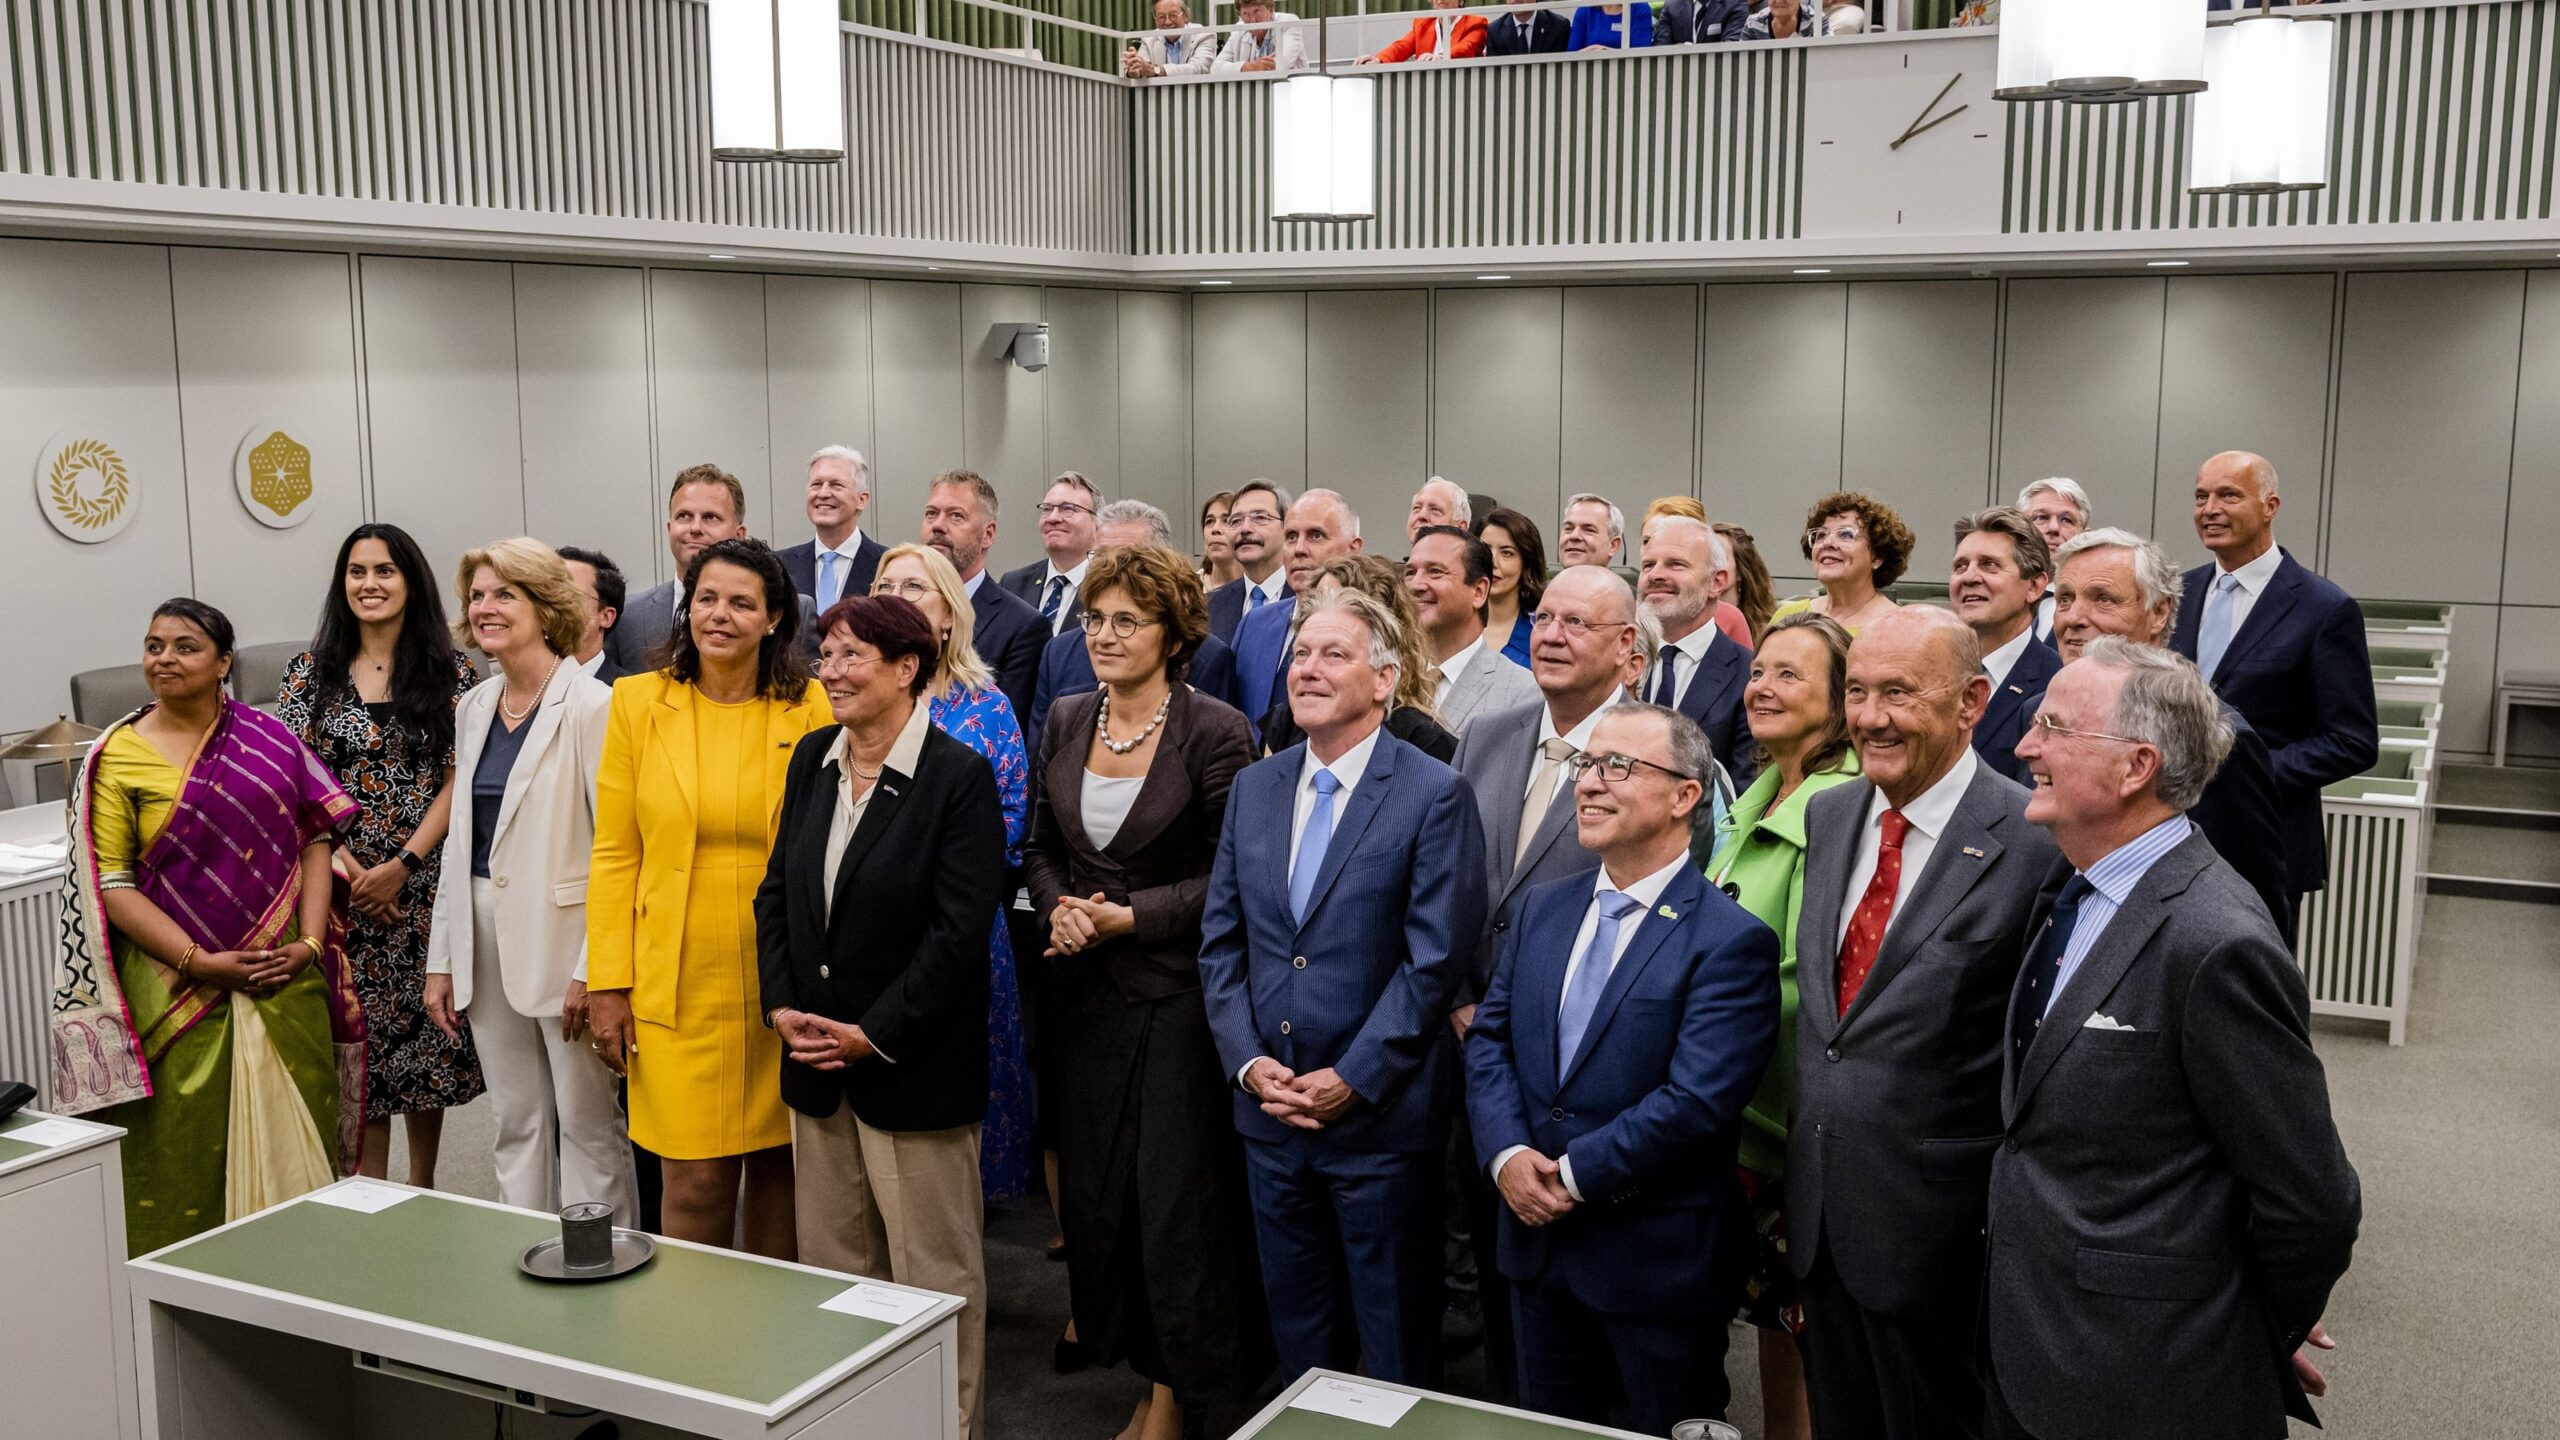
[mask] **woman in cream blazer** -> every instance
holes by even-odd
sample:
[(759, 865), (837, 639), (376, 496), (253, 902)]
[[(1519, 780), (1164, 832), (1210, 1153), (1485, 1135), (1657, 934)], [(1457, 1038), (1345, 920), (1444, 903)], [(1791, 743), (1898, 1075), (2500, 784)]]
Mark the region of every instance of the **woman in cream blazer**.
[(450, 1034), (468, 1016), (496, 1113), (495, 1165), (503, 1202), (544, 1211), (587, 1200), (611, 1203), (626, 1223), (638, 1223), (633, 1163), (614, 1076), (594, 1051), (586, 1031), (586, 906), (597, 772), (610, 713), (611, 689), (586, 675), (572, 657), (584, 630), (584, 599), (556, 551), (536, 541), (516, 538), (469, 553), (459, 565), (463, 641), (495, 658), (498, 672), (458, 701), (452, 819), (444, 844), (445, 875), (431, 919), (426, 997), (430, 1016)]

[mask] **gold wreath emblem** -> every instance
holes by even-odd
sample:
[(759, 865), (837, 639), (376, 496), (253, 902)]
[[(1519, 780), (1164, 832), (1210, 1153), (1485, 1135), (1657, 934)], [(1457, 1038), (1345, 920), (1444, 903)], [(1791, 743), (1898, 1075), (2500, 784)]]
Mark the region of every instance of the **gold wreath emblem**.
[[(83, 529), (98, 529), (112, 523), (121, 515), (130, 498), (130, 480), (122, 458), (103, 442), (83, 439), (65, 446), (56, 456), (50, 471), (49, 492), (52, 503), (65, 519)], [(98, 492), (94, 499), (83, 495), (80, 481), (84, 474), (95, 474), (99, 481)]]

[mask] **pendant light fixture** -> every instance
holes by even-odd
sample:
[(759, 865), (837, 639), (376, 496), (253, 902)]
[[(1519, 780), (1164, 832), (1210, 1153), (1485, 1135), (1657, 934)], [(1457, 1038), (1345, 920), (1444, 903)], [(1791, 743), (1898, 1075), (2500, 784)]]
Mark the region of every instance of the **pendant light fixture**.
[(2122, 103), (2149, 96), (2190, 93), (2206, 89), (2202, 58), (2206, 0), (2002, 0), (1994, 98), (2016, 102), (2055, 100), (2077, 103)]
[(779, 160), (807, 163), (833, 163), (844, 157), (842, 46), (835, 0), (708, 0), (714, 159), (743, 162)]
[(2260, 12), (2207, 32), (2203, 61), (2209, 89), (2195, 101), (2187, 186), (2191, 193), (2255, 195), (2318, 189), (2327, 185), (2336, 22), (2299, 19), (2262, 8)]
[(1295, 75), (1271, 86), (1271, 187), (1273, 219), (1337, 223), (1371, 219), (1376, 216), (1377, 79), (1312, 74)]

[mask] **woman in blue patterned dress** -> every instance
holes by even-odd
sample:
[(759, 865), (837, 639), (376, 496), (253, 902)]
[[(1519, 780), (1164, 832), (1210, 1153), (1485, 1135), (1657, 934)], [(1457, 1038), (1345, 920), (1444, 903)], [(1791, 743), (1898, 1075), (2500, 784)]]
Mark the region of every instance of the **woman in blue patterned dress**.
[[(1005, 817), (1007, 865), (1019, 867), (1027, 831), (1029, 765), (1018, 724), (1008, 701), (972, 645), (973, 610), (955, 568), (936, 550), (908, 543), (887, 551), (879, 562), (871, 593), (898, 596), (920, 607), (933, 623), (941, 640), (941, 664), (926, 687), (933, 726), (977, 751), (993, 769)], [(991, 916), (990, 1097), (980, 1143), (981, 1181), (988, 1201), (1010, 1198), (1028, 1190), (1037, 1153), (1032, 1134), (1033, 1096), (1024, 1038), (1015, 960), (1004, 913)]]

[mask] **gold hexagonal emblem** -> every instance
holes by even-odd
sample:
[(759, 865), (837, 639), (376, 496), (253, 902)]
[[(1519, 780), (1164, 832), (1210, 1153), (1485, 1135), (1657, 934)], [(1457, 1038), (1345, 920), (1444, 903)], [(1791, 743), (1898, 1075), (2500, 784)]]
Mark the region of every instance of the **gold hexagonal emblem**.
[(313, 493), (310, 449), (281, 430), (275, 430), (252, 448), (249, 455), (250, 498), (280, 518), (290, 517)]

